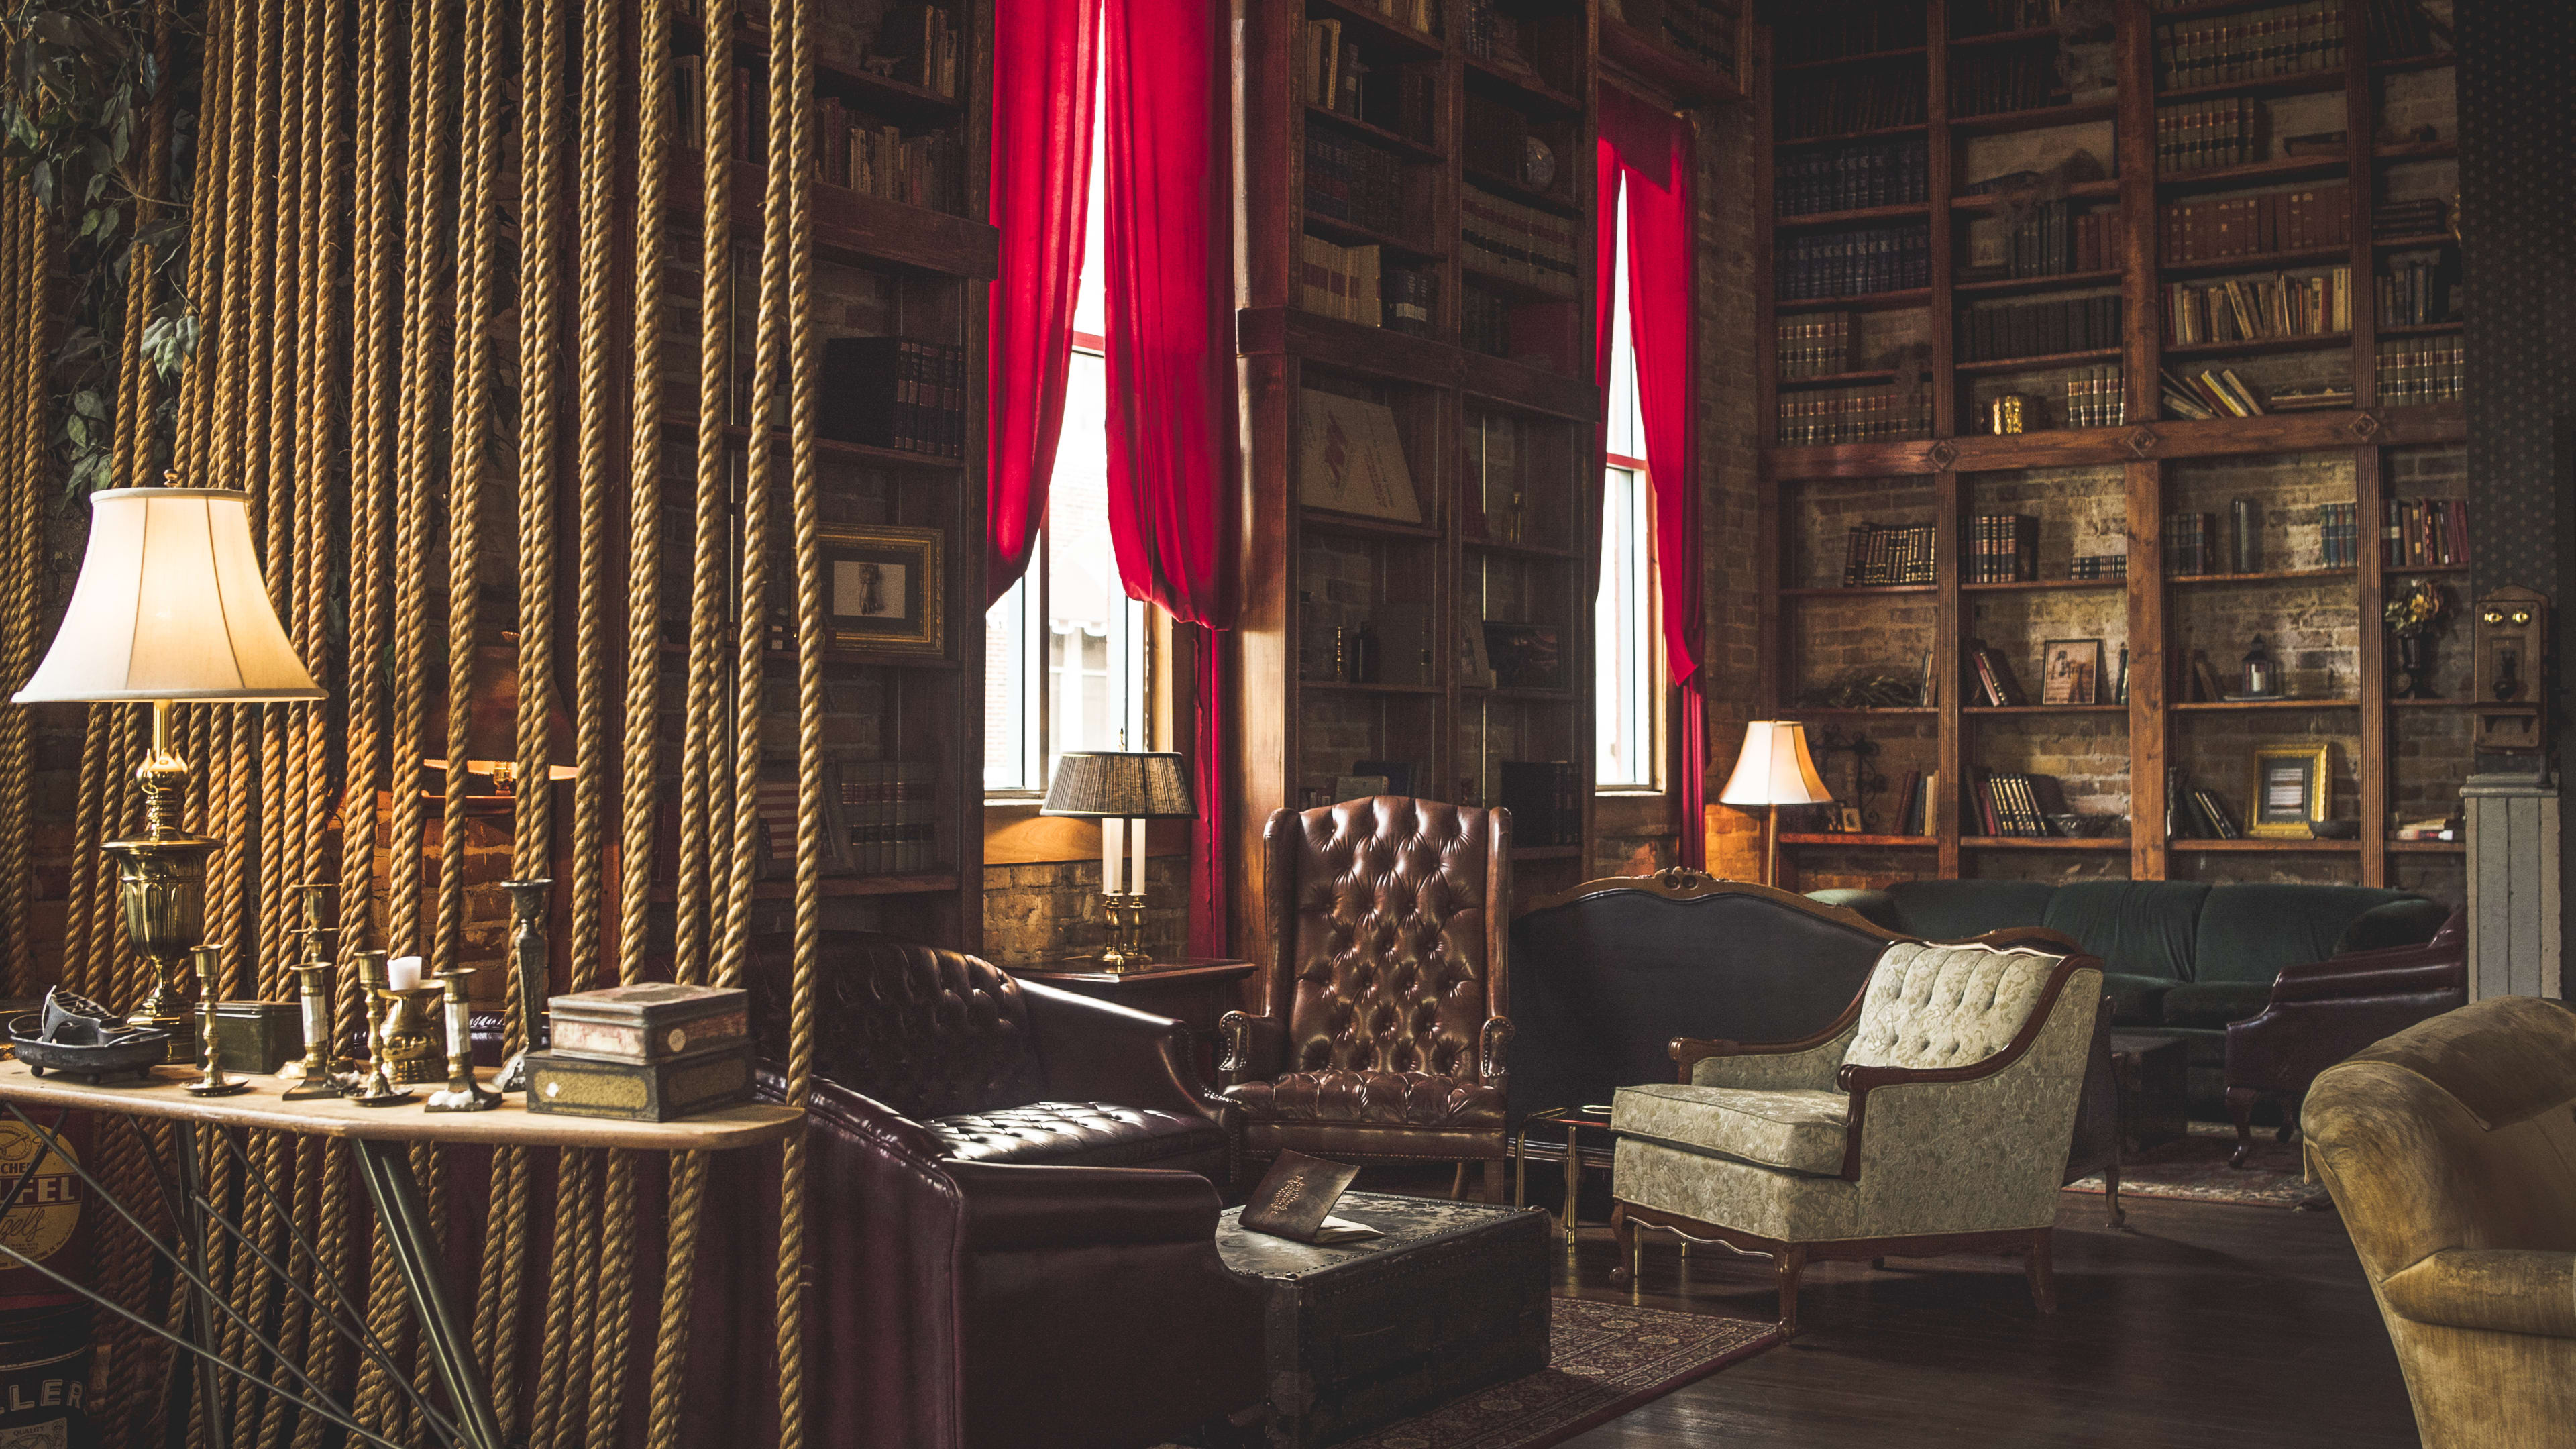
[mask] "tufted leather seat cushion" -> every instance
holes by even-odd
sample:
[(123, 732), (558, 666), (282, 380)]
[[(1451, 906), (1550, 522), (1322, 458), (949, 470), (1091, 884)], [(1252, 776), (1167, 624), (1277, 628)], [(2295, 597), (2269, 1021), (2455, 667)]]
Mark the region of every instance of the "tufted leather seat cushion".
[[(979, 957), (875, 933), (823, 932), (815, 1005), (814, 1072), (919, 1121), (1024, 1103), (1045, 1095), (1045, 1074), (1031, 1038), (1026, 1001), (1013, 978)], [(754, 1030), (763, 1055), (783, 1061), (787, 1046), (787, 941), (769, 937), (753, 945), (761, 967), (750, 974)]]
[(1505, 1112), (1502, 1092), (1470, 1079), (1422, 1072), (1330, 1071), (1293, 1071), (1275, 1080), (1245, 1083), (1228, 1089), (1223, 1095), (1240, 1104), (1255, 1121), (1364, 1125), (1441, 1131), (1500, 1130)]
[(1620, 1088), (1614, 1100), (1613, 1129), (1622, 1137), (1640, 1138), (1780, 1169), (1820, 1176), (1838, 1176), (1844, 1164), (1849, 1100), (1843, 1092), (1819, 1090), (1756, 1090), (1676, 1084), (1652, 1084)]
[(938, 1141), (945, 1158), (984, 1163), (1038, 1163), (1111, 1167), (1163, 1162), (1181, 1154), (1225, 1150), (1224, 1131), (1208, 1119), (1108, 1103), (1041, 1101), (1018, 1107), (937, 1117), (922, 1123)]
[(2000, 951), (1979, 945), (1947, 946), (1913, 941), (1890, 944), (1871, 977), (1845, 1064), (1930, 1069), (1968, 1066), (2002, 1052), (2030, 1018), (2060, 958), (2031, 951)]

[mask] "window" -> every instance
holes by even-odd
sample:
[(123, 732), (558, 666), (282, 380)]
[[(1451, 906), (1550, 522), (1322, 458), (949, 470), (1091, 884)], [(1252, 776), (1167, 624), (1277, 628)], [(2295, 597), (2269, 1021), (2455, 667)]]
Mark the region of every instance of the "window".
[(1626, 222), (1621, 207), (1614, 281), (1614, 307), (1607, 442), (1608, 463), (1602, 502), (1602, 553), (1595, 610), (1596, 791), (1651, 791), (1660, 788), (1660, 683), (1656, 645), (1652, 512), (1635, 375), (1635, 355), (1628, 311)]
[(1029, 570), (987, 613), (985, 777), (987, 796), (1023, 797), (1043, 794), (1058, 758), (1067, 751), (1149, 749), (1147, 710), (1150, 652), (1145, 606), (1124, 596), (1107, 524), (1105, 366), (1100, 345), (1105, 313), (1098, 266), (1103, 255), (1101, 179), (1096, 163), (1090, 180), (1085, 265), (1078, 286), (1063, 428), (1049, 489), (1048, 510)]

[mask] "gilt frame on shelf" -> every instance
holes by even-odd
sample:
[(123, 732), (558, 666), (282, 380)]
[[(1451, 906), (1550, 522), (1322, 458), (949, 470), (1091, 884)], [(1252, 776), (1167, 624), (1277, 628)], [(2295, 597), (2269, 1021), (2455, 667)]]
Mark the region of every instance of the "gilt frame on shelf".
[(945, 654), (946, 534), (941, 529), (870, 525), (833, 525), (818, 530), (827, 585), (826, 612), (831, 647), (885, 653)]
[(2248, 795), (2247, 834), (2259, 838), (2308, 838), (2311, 823), (2331, 817), (2334, 743), (2329, 740), (2312, 744), (2263, 746), (2255, 752)]

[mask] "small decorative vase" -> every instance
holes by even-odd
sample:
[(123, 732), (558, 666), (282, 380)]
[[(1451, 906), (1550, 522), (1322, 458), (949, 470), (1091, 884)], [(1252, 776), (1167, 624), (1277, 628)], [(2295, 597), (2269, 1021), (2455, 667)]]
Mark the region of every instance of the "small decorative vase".
[(393, 1008), (385, 1029), (384, 1055), (388, 1077), (399, 1087), (446, 1081), (446, 1043), (436, 1011), (446, 992), (441, 984), (405, 989), (387, 989), (383, 994)]

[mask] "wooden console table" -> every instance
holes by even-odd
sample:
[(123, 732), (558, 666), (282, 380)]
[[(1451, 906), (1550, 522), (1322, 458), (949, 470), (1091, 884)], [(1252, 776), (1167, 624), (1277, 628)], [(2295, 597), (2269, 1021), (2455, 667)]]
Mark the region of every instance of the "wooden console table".
[[(195, 1130), (264, 1129), (351, 1140), (378, 1220), (395, 1257), (456, 1417), (452, 1424), (425, 1412), (431, 1432), (464, 1449), (505, 1449), (488, 1385), (472, 1350), (470, 1325), (459, 1319), (445, 1266), (409, 1163), (409, 1147), (422, 1142), (572, 1149), (611, 1148), (670, 1152), (735, 1150), (777, 1141), (802, 1119), (802, 1112), (770, 1104), (747, 1104), (664, 1124), (535, 1114), (517, 1096), (484, 1113), (423, 1112), (427, 1087), (413, 1103), (370, 1109), (342, 1099), (284, 1102), (278, 1078), (252, 1075), (248, 1093), (211, 1099), (188, 1096), (180, 1085), (200, 1075), (195, 1069), (156, 1067), (150, 1081), (91, 1086), (34, 1074), (15, 1060), (0, 1063), (0, 1108), (30, 1129), (79, 1174), (92, 1195), (142, 1232), (142, 1223), (55, 1138), (66, 1110), (168, 1120), (175, 1130), (166, 1199), (181, 1209), (178, 1246), (154, 1244), (195, 1291), (185, 1337), (133, 1313), (0, 1242), (0, 1252), (196, 1356), (210, 1442), (222, 1442), (217, 1374), (229, 1370), (347, 1429), (352, 1441), (398, 1447), (364, 1429), (323, 1388), (299, 1377), (306, 1393), (288, 1392), (219, 1355), (216, 1317), (234, 1311), (216, 1297), (204, 1275), (210, 1226), (240, 1229), (215, 1213), (198, 1180)], [(343, 1283), (333, 1290), (343, 1305), (355, 1305), (366, 1285)], [(351, 1326), (359, 1342), (381, 1352), (360, 1323)], [(0, 1201), (0, 1216), (14, 1205), (14, 1189)], [(247, 1336), (258, 1339), (258, 1326), (244, 1323)], [(30, 1114), (49, 1109), (51, 1125)], [(252, 1174), (257, 1191), (274, 1191)], [(298, 1231), (296, 1246), (313, 1255)]]

